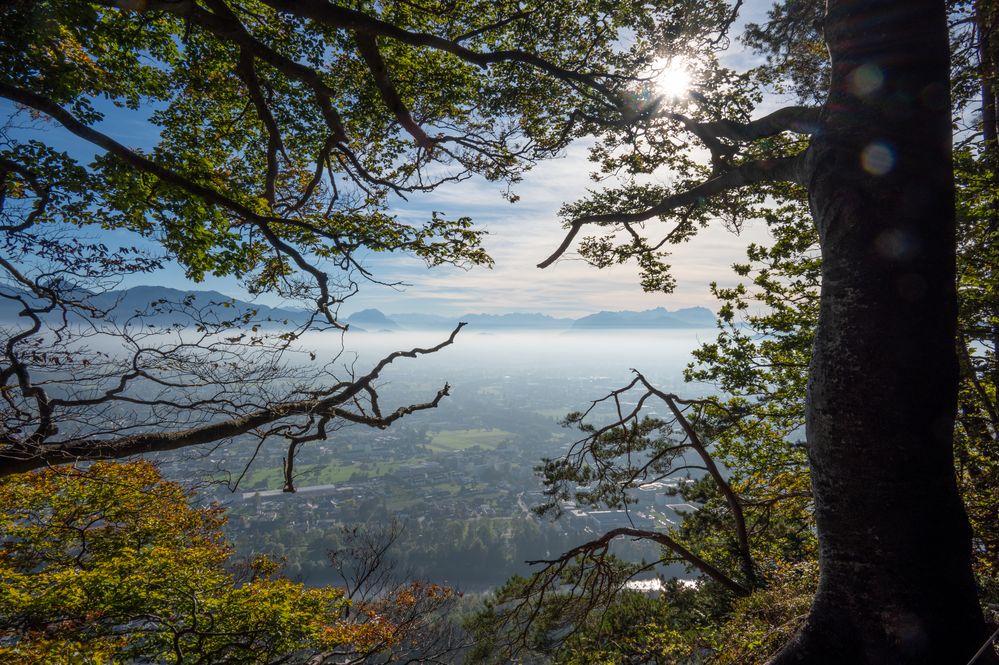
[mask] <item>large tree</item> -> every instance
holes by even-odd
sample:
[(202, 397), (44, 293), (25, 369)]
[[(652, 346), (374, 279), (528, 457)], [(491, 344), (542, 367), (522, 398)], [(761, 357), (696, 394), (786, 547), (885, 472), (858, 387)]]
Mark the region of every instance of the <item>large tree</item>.
[[(957, 393), (954, 196), (949, 95), (949, 48), (946, 9), (943, 2), (830, 2), (824, 26), (832, 63), (830, 94), (823, 109), (822, 130), (809, 144), (803, 176), (819, 235), (823, 264), (819, 322), (811, 360), (806, 425), (820, 547), (820, 586), (806, 627), (775, 662), (951, 662), (972, 656), (985, 634), (970, 565), (970, 532), (954, 479), (951, 447)], [(884, 78), (875, 90), (860, 86), (864, 67)]]
[[(633, 256), (662, 270), (651, 255), (657, 245), (638, 234), (637, 225), (656, 217), (677, 220), (666, 241), (688, 236), (693, 229), (686, 216), (690, 204), (759, 182), (787, 181), (805, 186), (822, 254), (820, 311), (810, 363), (806, 407), (807, 448), (820, 550), (820, 585), (805, 625), (773, 662), (965, 663), (986, 638), (971, 571), (969, 527), (955, 484), (952, 447), (957, 392), (954, 181), (953, 177), (947, 7), (945, 2), (863, 2), (829, 0), (820, 21), (830, 58), (828, 88), (816, 109), (785, 109), (754, 123), (684, 123), (711, 151), (714, 168), (706, 180), (693, 186), (684, 183), (644, 210), (620, 210), (606, 193), (567, 209), (572, 217), (566, 242), (541, 266), (548, 266), (588, 224), (604, 225), (632, 234), (623, 246), (605, 237), (585, 240), (581, 248), (598, 265)], [(778, 151), (757, 141), (787, 130), (808, 133), (811, 138), (800, 150)], [(780, 8), (789, 13), (816, 6), (811, 3), (785, 3)], [(812, 73), (823, 72), (820, 58)]]

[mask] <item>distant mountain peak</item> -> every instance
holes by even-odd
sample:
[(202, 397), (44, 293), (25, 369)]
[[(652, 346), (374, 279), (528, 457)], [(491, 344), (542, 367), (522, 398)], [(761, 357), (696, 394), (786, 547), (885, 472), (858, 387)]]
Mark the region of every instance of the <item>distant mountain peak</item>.
[(360, 325), (366, 328), (378, 327), (382, 329), (395, 329), (399, 328), (399, 324), (385, 315), (384, 313), (377, 309), (369, 308), (354, 313), (346, 318), (346, 322)]
[[(715, 326), (715, 317), (709, 309), (699, 306), (683, 308), (672, 311), (661, 306), (641, 311), (603, 311), (576, 319), (556, 317), (538, 312), (482, 313), (451, 316), (432, 313), (407, 313), (387, 315), (375, 307), (359, 310), (344, 319), (356, 331), (377, 331), (430, 329), (441, 330), (452, 328), (460, 321), (468, 322), (471, 330), (543, 330), (558, 331), (588, 329), (628, 329), (707, 328)], [(193, 306), (207, 314), (215, 310), (209, 306), (214, 302), (219, 308), (216, 315), (230, 319), (251, 312), (256, 320), (268, 320), (277, 325), (302, 323), (310, 317), (308, 311), (284, 307), (273, 307), (239, 300), (215, 291), (186, 290), (154, 285), (141, 285), (122, 290), (96, 294), (90, 297), (91, 304), (101, 309), (110, 310), (112, 319), (127, 320), (143, 311), (141, 321), (165, 325), (190, 323), (191, 319), (167, 308), (150, 308), (151, 303), (158, 301), (181, 303), (188, 298), (193, 299)], [(14, 301), (0, 300), (0, 320), (17, 319), (20, 306)]]
[(580, 318), (573, 323), (573, 329), (658, 328), (693, 328), (712, 327), (715, 322), (714, 315), (705, 307), (693, 307), (670, 311), (661, 306), (643, 311), (604, 311)]

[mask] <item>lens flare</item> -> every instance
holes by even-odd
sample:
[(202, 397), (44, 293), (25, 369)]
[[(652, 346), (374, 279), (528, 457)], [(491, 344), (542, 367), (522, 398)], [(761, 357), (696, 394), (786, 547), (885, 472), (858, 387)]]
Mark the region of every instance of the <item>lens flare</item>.
[(691, 74), (687, 65), (683, 61), (674, 59), (660, 59), (653, 63), (652, 71), (654, 72), (654, 84), (657, 91), (664, 96), (675, 99), (683, 97), (687, 94), (691, 83)]
[(895, 164), (895, 155), (890, 145), (879, 142), (875, 142), (870, 144), (864, 148), (861, 154), (860, 159), (862, 167), (869, 173), (876, 176), (881, 176), (885, 175), (891, 171)]

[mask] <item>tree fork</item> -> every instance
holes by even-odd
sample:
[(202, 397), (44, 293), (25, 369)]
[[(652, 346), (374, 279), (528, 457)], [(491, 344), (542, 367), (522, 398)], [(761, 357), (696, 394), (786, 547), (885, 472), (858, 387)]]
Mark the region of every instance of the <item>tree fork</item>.
[(957, 393), (954, 190), (949, 92), (949, 52), (945, 3), (940, 0), (828, 0), (825, 30), (832, 61), (831, 91), (822, 114), (822, 129), (814, 138), (806, 156), (805, 175), (813, 216), (819, 232), (823, 259), (820, 316), (811, 362), (807, 406), (807, 437), (820, 550), (820, 585), (805, 627), (771, 663), (965, 664), (987, 637), (971, 570), (970, 530), (954, 479), (952, 439)]

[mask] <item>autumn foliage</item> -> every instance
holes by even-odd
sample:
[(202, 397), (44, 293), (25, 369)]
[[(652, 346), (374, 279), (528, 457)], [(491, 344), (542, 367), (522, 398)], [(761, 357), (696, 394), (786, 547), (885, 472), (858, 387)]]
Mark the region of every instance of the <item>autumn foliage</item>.
[(240, 564), (221, 532), (227, 518), (218, 506), (193, 507), (192, 494), (177, 483), (164, 480), (155, 465), (142, 461), (123, 464), (101, 462), (86, 468), (54, 468), (8, 478), (0, 486), (0, 661), (31, 663), (101, 663), (137, 661), (265, 663), (297, 659), (338, 652), (364, 653), (390, 648), (404, 638), (404, 629), (383, 611), (397, 603), (404, 610), (424, 601), (449, 597), (451, 590), (417, 584), (404, 587), (377, 607), (353, 606), (338, 587), (310, 588), (281, 576), (279, 564), (264, 557)]

